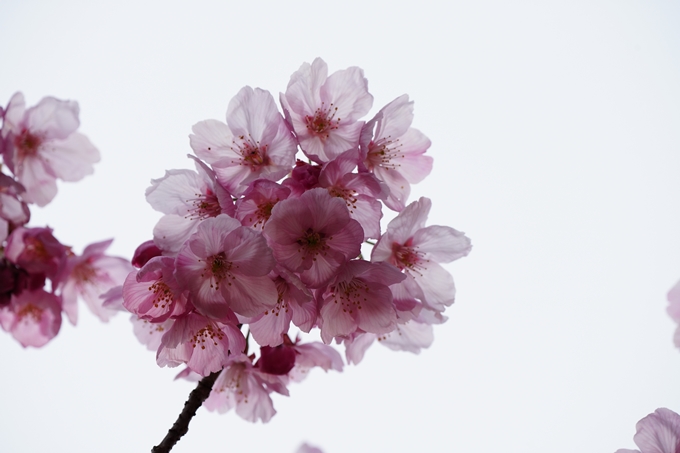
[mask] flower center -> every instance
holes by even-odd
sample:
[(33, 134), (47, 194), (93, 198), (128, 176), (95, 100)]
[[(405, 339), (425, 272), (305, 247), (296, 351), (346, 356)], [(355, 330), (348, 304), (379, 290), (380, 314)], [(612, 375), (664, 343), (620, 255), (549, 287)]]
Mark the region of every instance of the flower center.
[(338, 129), (340, 118), (335, 118), (338, 108), (331, 103), (329, 107), (325, 108), (324, 102), (322, 106), (316, 110), (313, 116), (307, 114), (304, 119), (307, 129), (310, 134), (324, 139), (328, 138), (331, 130)]
[(261, 226), (262, 230), (264, 227), (264, 225), (271, 216), (271, 212), (274, 206), (278, 200), (274, 201), (272, 200), (268, 200), (264, 202), (257, 205), (257, 210), (255, 214), (257, 220), (253, 225), (254, 227)]
[(39, 261), (48, 261), (51, 257), (44, 244), (39, 238), (29, 236), (24, 238), (25, 247), (25, 251), (26, 255), (31, 257), (32, 260)]
[[(219, 290), (219, 286), (222, 281), (230, 276), (230, 271), (232, 267), (232, 262), (227, 261), (225, 252), (221, 252), (206, 259), (206, 267), (205, 272), (200, 277), (204, 277), (207, 272), (213, 279), (210, 284), (210, 287)], [(232, 285), (229, 281), (227, 285)], [(231, 278), (235, 278), (232, 275)]]
[(241, 382), (244, 378), (246, 374), (245, 365), (242, 363), (232, 363), (224, 373), (227, 373), (225, 377), (222, 381), (223, 385), (217, 389), (218, 392), (231, 391), (237, 399), (237, 401), (247, 401), (248, 394), (244, 393), (244, 389), (241, 384)]
[(154, 299), (153, 301), (154, 307), (163, 309), (172, 302), (173, 299), (171, 289), (160, 279), (150, 285), (148, 290), (154, 293)]
[(216, 346), (218, 345), (217, 341), (221, 341), (226, 336), (222, 330), (216, 328), (211, 324), (207, 324), (206, 326), (196, 332), (192, 337), (190, 341), (194, 349), (198, 346), (202, 349), (206, 349), (206, 340), (212, 341), (213, 345)]
[(278, 297), (276, 305), (272, 308), (265, 311), (263, 315), (269, 315), (270, 313), (278, 317), (280, 313), (288, 313), (290, 308), (288, 302), (283, 298), (288, 290), (288, 285), (286, 281), (281, 277), (277, 277), (275, 283), (278, 293)]
[(17, 152), (18, 160), (22, 160), (27, 157), (35, 156), (37, 153), (43, 141), (41, 137), (30, 132), (27, 129), (23, 129), (20, 134), (15, 137), (14, 142)]
[(205, 194), (195, 194), (196, 198), (192, 200), (187, 200), (187, 202), (191, 202), (194, 207), (188, 210), (188, 214), (184, 217), (187, 219), (194, 220), (203, 220), (207, 218), (218, 216), (222, 210), (216, 195), (209, 189), (207, 189)]
[(366, 294), (369, 290), (367, 283), (357, 279), (346, 282), (341, 282), (330, 289), (333, 294), (334, 303), (340, 303), (343, 310), (343, 312), (353, 313), (355, 309), (360, 311), (362, 308), (362, 302), (367, 301)]
[(268, 145), (260, 145), (259, 141), (253, 141), (251, 137), (239, 136), (241, 143), (233, 142), (232, 150), (233, 150), (242, 156), (238, 163), (238, 164), (250, 167), (251, 171), (256, 171), (265, 166), (269, 165), (270, 160), (267, 154)]
[(18, 318), (22, 319), (26, 317), (32, 318), (35, 321), (40, 321), (42, 314), (44, 310), (34, 305), (29, 303), (20, 308), (16, 313)]
[(416, 250), (415, 247), (394, 243), (392, 247), (392, 263), (400, 269), (403, 270), (412, 271), (421, 274), (420, 270), (426, 268), (425, 264), (430, 261), (424, 259), (424, 254)]
[(398, 139), (393, 141), (390, 137), (378, 139), (377, 141), (371, 141), (368, 147), (368, 152), (365, 161), (365, 165), (370, 171), (376, 167), (381, 167), (387, 170), (394, 170), (401, 166), (401, 164), (395, 161), (404, 157), (404, 153), (400, 152), (401, 144)]
[(356, 204), (358, 200), (356, 191), (352, 189), (334, 186), (327, 189), (330, 195), (335, 197), (342, 198), (349, 210), (350, 214), (354, 213), (353, 209), (356, 209)]
[(330, 247), (326, 245), (326, 238), (324, 233), (314, 231), (310, 228), (296, 241), (301, 247), (298, 251), (302, 252), (306, 255), (313, 255), (313, 259), (315, 260), (315, 256), (320, 253), (324, 252), (330, 248)]
[(88, 262), (86, 261), (79, 264), (73, 269), (72, 274), (73, 277), (77, 282), (82, 283), (92, 282), (92, 281), (97, 275), (95, 268)]

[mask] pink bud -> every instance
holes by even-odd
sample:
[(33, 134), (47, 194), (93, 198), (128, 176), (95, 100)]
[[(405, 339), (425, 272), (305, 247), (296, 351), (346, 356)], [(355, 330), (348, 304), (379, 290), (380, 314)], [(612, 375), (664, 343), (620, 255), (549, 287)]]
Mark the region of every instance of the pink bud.
[(295, 365), (296, 354), (294, 349), (286, 345), (284, 344), (274, 347), (265, 346), (260, 348), (261, 356), (256, 365), (262, 372), (275, 375), (286, 375)]
[(156, 246), (153, 240), (148, 240), (137, 247), (133, 255), (131, 262), (135, 267), (140, 268), (144, 266), (150, 259), (161, 255), (162, 251)]

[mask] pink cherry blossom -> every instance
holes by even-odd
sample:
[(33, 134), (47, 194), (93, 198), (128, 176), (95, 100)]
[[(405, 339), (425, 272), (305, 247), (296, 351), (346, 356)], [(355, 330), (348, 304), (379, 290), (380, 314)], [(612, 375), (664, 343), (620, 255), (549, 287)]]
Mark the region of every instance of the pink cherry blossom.
[(283, 342), (284, 334), (288, 332), (291, 321), (304, 332), (309, 332), (316, 322), (318, 314), (318, 309), (310, 291), (294, 274), (281, 268), (277, 268), (270, 275), (275, 283), (278, 294), (277, 304), (272, 308), (249, 320), (249, 325), (252, 336), (261, 346), (277, 346)]
[(185, 312), (187, 301), (184, 289), (177, 282), (174, 273), (175, 269), (173, 257), (162, 256), (153, 258), (146, 263), (144, 267), (137, 272), (129, 272), (123, 286), (123, 306), (132, 313), (143, 319), (159, 323), (165, 321), (171, 316), (179, 316)]
[(380, 220), (382, 216), (382, 206), (378, 199), (382, 192), (381, 185), (374, 175), (367, 173), (358, 174), (352, 172), (356, 166), (356, 161), (343, 155), (326, 164), (319, 175), (319, 187), (325, 187), (331, 195), (344, 200), (351, 217), (359, 222), (363, 229), (365, 239), (380, 237)]
[(331, 282), (323, 293), (318, 296), (321, 306), (320, 312), (321, 324), (321, 336), (323, 341), (328, 344), (335, 336), (346, 336), (359, 330), (372, 333), (381, 334), (391, 332), (396, 327), (397, 317), (389, 286), (402, 281), (405, 277), (398, 269), (387, 263), (372, 263), (361, 260), (354, 260), (348, 262), (339, 270), (335, 279)]
[(233, 216), (235, 209), (232, 199), (228, 192), (216, 181), (214, 172), (203, 163), (196, 159), (196, 172), (189, 170), (167, 170), (164, 177), (152, 181), (152, 185), (146, 190), (146, 199), (154, 209), (165, 214), (154, 227), (154, 243), (167, 254), (176, 255), (184, 242), (194, 232), (201, 221), (223, 213)]
[(43, 274), (54, 281), (58, 278), (64, 267), (68, 248), (62, 244), (54, 237), (50, 228), (29, 228), (19, 227), (13, 231), (9, 238), (4, 252), (7, 259), (32, 274)]
[(0, 139), (0, 149), (7, 165), (27, 191), (22, 198), (27, 202), (43, 206), (50, 202), (57, 193), (56, 179), (73, 182), (93, 173), (93, 164), (100, 160), (99, 152), (84, 135), (75, 132), (79, 126), (79, 108), (77, 103), (72, 101), (63, 101), (50, 97), (43, 98), (36, 106), (26, 109), (23, 94), (18, 92), (11, 99), (6, 109)]
[(218, 217), (207, 219), (199, 224), (196, 232), (185, 243), (176, 260), (176, 278), (191, 294), (191, 301), (198, 311), (206, 316), (221, 319), (232, 311), (244, 316), (255, 316), (276, 305), (278, 296), (274, 283), (267, 275), (274, 266), (275, 262), (263, 236), (250, 228), (241, 226), (239, 221), (223, 214)]
[(325, 189), (317, 188), (306, 192), (298, 198), (283, 200), (275, 206), (264, 230), (277, 261), (291, 271), (300, 273), (301, 280), (312, 288), (319, 288), (330, 281), (339, 267), (346, 261), (359, 255), (361, 243), (364, 236), (363, 230), (358, 222), (350, 218), (347, 208), (342, 200), (331, 196)]
[(56, 336), (60, 329), (61, 323), (61, 302), (58, 297), (41, 289), (22, 291), (19, 295), (13, 295), (10, 304), (0, 308), (0, 326), (14, 337), (23, 346), (41, 347), (47, 343)]
[(340, 372), (343, 370), (343, 362), (339, 353), (331, 346), (318, 342), (303, 343), (297, 342), (290, 345), (296, 353), (296, 358), (295, 365), (288, 375), (290, 379), (296, 382), (300, 382), (307, 377), (311, 369), (318, 367), (325, 371), (332, 370)]
[(288, 392), (285, 386), (286, 380), (285, 376), (270, 375), (263, 373), (252, 365), (249, 358), (241, 355), (232, 358), (216, 380), (211, 393), (204, 405), (208, 410), (223, 413), (235, 407), (236, 413), (245, 420), (255, 422), (259, 420), (266, 423), (271, 419), (276, 412), (269, 394), (274, 391), (287, 396)]
[(365, 125), (362, 131), (360, 144), (363, 164), (368, 171), (372, 172), (389, 187), (389, 194), (385, 200), (387, 206), (396, 211), (401, 211), (404, 207), (410, 193), (410, 185), (421, 181), (431, 172), (433, 160), (430, 156), (423, 155), (431, 144), (430, 140), (419, 131), (410, 127), (413, 120), (413, 102), (409, 100), (407, 95), (402, 95), (381, 109), (375, 117)]
[(81, 256), (73, 255), (68, 258), (64, 275), (60, 287), (63, 300), (63, 308), (71, 323), (75, 324), (78, 316), (77, 303), (78, 297), (82, 298), (90, 310), (105, 323), (117, 312), (114, 308), (105, 307), (100, 296), (116, 286), (122, 285), (129, 273), (134, 270), (131, 264), (124, 258), (109, 256), (104, 253), (113, 240), (111, 239), (88, 245)]
[(655, 412), (650, 414), (639, 421), (636, 426), (637, 431), (634, 437), (634, 441), (640, 450), (619, 449), (616, 453), (680, 453), (680, 415), (666, 408), (658, 408)]
[(424, 348), (428, 348), (433, 343), (434, 337), (432, 325), (420, 319), (397, 324), (396, 328), (390, 332), (385, 334), (377, 334), (359, 331), (344, 337), (339, 337), (335, 340), (343, 343), (345, 347), (345, 354), (348, 362), (355, 365), (361, 362), (368, 348), (377, 340), (379, 344), (396, 351), (405, 351), (417, 354)]
[(254, 228), (262, 230), (265, 224), (271, 215), (271, 210), (278, 202), (287, 198), (290, 194), (290, 189), (268, 180), (261, 179), (252, 182), (243, 194), (243, 197), (237, 200), (235, 217), (245, 226), (251, 226)]
[(221, 322), (207, 318), (196, 313), (192, 313), (176, 318), (172, 325), (161, 338), (161, 345), (157, 353), (157, 362), (159, 366), (168, 366), (172, 367), (185, 364), (193, 371), (203, 376), (220, 370), (229, 363), (229, 357), (233, 354), (239, 354), (244, 350), (246, 342), (240, 330), (234, 325), (237, 321), (233, 315)]
[(347, 336), (335, 338), (337, 343), (343, 343), (345, 347), (345, 356), (348, 364), (357, 364), (361, 362), (367, 350), (377, 338), (376, 334), (360, 332), (355, 332)]
[(397, 327), (393, 331), (378, 337), (379, 342), (390, 349), (395, 350), (405, 351), (417, 354), (424, 348), (428, 348), (433, 343), (434, 339), (433, 329), (431, 325), (412, 320), (402, 324), (397, 324)]
[(471, 241), (463, 233), (446, 226), (424, 226), (431, 206), (431, 200), (423, 197), (407, 206), (398, 216), (389, 223), (386, 233), (381, 237), (372, 252), (371, 261), (375, 262), (386, 261), (401, 269), (408, 276), (403, 282), (397, 285), (397, 290), (402, 289), (413, 297), (421, 301), (427, 308), (440, 312), (453, 303), (455, 296), (455, 287), (451, 275), (438, 263), (452, 261), (467, 255), (471, 249)]
[(133, 332), (137, 339), (150, 351), (156, 351), (160, 348), (162, 337), (166, 331), (170, 329), (174, 323), (173, 318), (160, 323), (152, 322), (142, 319), (133, 314), (130, 319), (130, 320), (133, 325)]
[(295, 141), (282, 116), (278, 111), (272, 95), (267, 91), (246, 86), (230, 101), (227, 112), (227, 124), (212, 120), (199, 122), (192, 129), (194, 133), (190, 137), (191, 146), (198, 157), (209, 163), (216, 172), (218, 181), (232, 194), (239, 195), (245, 190), (248, 183), (257, 179), (267, 179), (275, 181), (286, 175), (290, 170), (297, 150)]
[(291, 77), (285, 94), (281, 94), (280, 99), (286, 118), (291, 124), (306, 155), (317, 162), (328, 162), (346, 151), (357, 147), (363, 122), (358, 120), (370, 110), (374, 98), (368, 93), (368, 84), (360, 68), (352, 67), (338, 71), (329, 76), (327, 64), (320, 58), (316, 58), (311, 64), (305, 63)]

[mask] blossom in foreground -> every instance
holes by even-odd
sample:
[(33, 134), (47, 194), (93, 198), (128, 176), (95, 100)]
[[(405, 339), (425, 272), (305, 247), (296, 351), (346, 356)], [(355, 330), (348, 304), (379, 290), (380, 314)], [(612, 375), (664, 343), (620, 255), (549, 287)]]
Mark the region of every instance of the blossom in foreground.
[(413, 101), (409, 101), (408, 95), (402, 95), (381, 109), (375, 117), (365, 125), (362, 131), (360, 144), (362, 163), (367, 170), (373, 172), (389, 189), (389, 194), (385, 200), (385, 204), (390, 208), (396, 211), (401, 211), (404, 207), (410, 192), (410, 185), (421, 181), (432, 171), (433, 157), (423, 155), (432, 143), (427, 137), (416, 129), (410, 127), (413, 120)]
[(252, 182), (243, 194), (243, 197), (237, 200), (235, 217), (245, 226), (250, 226), (261, 231), (271, 215), (272, 209), (278, 202), (287, 198), (290, 194), (291, 190), (276, 183), (265, 179), (261, 179)]
[(637, 431), (633, 439), (640, 450), (619, 449), (615, 453), (680, 453), (680, 415), (666, 408), (659, 408), (654, 413), (650, 414), (639, 421), (636, 426)]
[(269, 394), (273, 391), (288, 396), (285, 377), (264, 373), (252, 365), (249, 358), (244, 355), (238, 355), (230, 359), (214, 383), (212, 391), (204, 405), (208, 410), (223, 413), (235, 407), (236, 413), (246, 420), (253, 422), (259, 421), (268, 422), (276, 412)]
[(278, 111), (272, 95), (267, 91), (246, 86), (230, 101), (227, 112), (227, 124), (213, 120), (202, 121), (193, 127), (193, 133), (190, 137), (192, 147), (197, 156), (212, 166), (220, 183), (232, 194), (239, 195), (245, 190), (249, 182), (258, 179), (278, 180), (289, 172), (296, 152), (296, 144), (282, 116)]
[(154, 243), (167, 254), (175, 255), (186, 239), (194, 232), (201, 221), (208, 218), (215, 217), (222, 213), (233, 215), (234, 209), (233, 202), (228, 192), (217, 183), (214, 172), (203, 163), (196, 160), (196, 171), (188, 170), (168, 170), (163, 178), (152, 180), (152, 184), (146, 191), (146, 199), (154, 209), (165, 214), (158, 222), (154, 228)]
[(169, 319), (161, 323), (155, 322), (153, 323), (140, 318), (133, 314), (130, 319), (130, 320), (133, 325), (133, 331), (139, 342), (146, 346), (149, 351), (156, 351), (160, 348), (162, 337), (165, 333), (174, 323), (174, 319)]
[(388, 333), (379, 335), (372, 333), (358, 331), (345, 337), (336, 339), (345, 345), (345, 355), (347, 362), (355, 365), (362, 361), (367, 350), (376, 340), (382, 345), (392, 350), (399, 351), (407, 351), (418, 355), (422, 349), (427, 348), (433, 343), (434, 337), (432, 321), (423, 316), (418, 316), (417, 318), (398, 324), (395, 329)]
[(388, 333), (395, 329), (397, 324), (397, 316), (389, 286), (404, 280), (405, 276), (395, 267), (383, 262), (379, 263), (372, 263), (361, 260), (348, 261), (337, 273), (337, 276), (318, 298), (320, 304), (321, 336), (323, 341), (328, 344), (334, 337), (352, 334), (358, 330), (378, 334)]
[(186, 293), (177, 282), (174, 273), (174, 258), (165, 256), (160, 256), (150, 259), (139, 272), (130, 272), (123, 285), (123, 307), (135, 315), (142, 319), (159, 323), (163, 322), (171, 316), (175, 317), (184, 313), (187, 303)]
[(51, 97), (45, 97), (36, 106), (26, 109), (23, 93), (14, 94), (5, 110), (4, 119), (0, 136), (0, 151), (6, 164), (26, 190), (22, 196), (24, 201), (44, 206), (52, 200), (57, 192), (56, 179), (73, 182), (78, 181), (85, 176), (93, 173), (93, 164), (100, 160), (99, 153), (86, 136), (76, 132), (79, 126), (79, 107), (75, 101), (64, 101)]
[(177, 256), (176, 267), (176, 276), (179, 283), (190, 292), (192, 302), (198, 311), (206, 316), (219, 319), (229, 315), (231, 311), (244, 316), (254, 316), (276, 305), (278, 294), (274, 283), (267, 275), (274, 266), (275, 262), (263, 236), (250, 228), (242, 226), (237, 220), (223, 214), (217, 217), (205, 220), (198, 227), (196, 232), (187, 240)]
[(329, 76), (327, 64), (320, 58), (316, 58), (312, 64), (305, 63), (291, 77), (285, 94), (280, 95), (280, 100), (286, 114), (286, 118), (291, 124), (306, 155), (317, 162), (329, 162), (344, 152), (357, 147), (363, 122), (358, 120), (368, 112), (373, 102), (373, 96), (368, 93), (368, 84), (360, 68), (352, 67), (338, 71)]
[(358, 221), (351, 219), (344, 202), (340, 198), (330, 196), (325, 189), (316, 188), (306, 192), (298, 198), (293, 199), (289, 198), (280, 202), (273, 208), (271, 217), (265, 226), (264, 233), (269, 239), (269, 244), (278, 262), (292, 272), (299, 272), (301, 280), (311, 288), (319, 288), (330, 281), (339, 267), (346, 261), (359, 255), (361, 243), (365, 235)]
[(471, 249), (471, 241), (463, 233), (449, 227), (436, 225), (424, 227), (431, 207), (430, 199), (423, 197), (408, 206), (394, 219), (389, 223), (386, 233), (381, 237), (372, 252), (371, 261), (375, 262), (386, 261), (402, 270), (408, 276), (403, 282), (396, 285), (397, 290), (401, 290), (410, 297), (419, 301), (427, 308), (440, 312), (453, 303), (455, 296), (455, 288), (452, 276), (439, 264), (453, 261), (467, 255)]
[(305, 379), (312, 368), (318, 367), (322, 369), (326, 372), (331, 369), (340, 372), (343, 370), (343, 362), (339, 353), (332, 347), (319, 342), (302, 343), (298, 342), (294, 343), (291, 342), (290, 346), (296, 353), (295, 365), (287, 375), (292, 381), (299, 382)]
[(266, 310), (261, 314), (249, 320), (250, 331), (254, 339), (262, 346), (276, 346), (284, 342), (284, 336), (289, 329), (291, 321), (304, 332), (309, 332), (316, 322), (318, 314), (318, 308), (309, 289), (293, 273), (277, 267), (272, 273), (278, 294), (277, 304), (273, 308)]
[(244, 337), (235, 324), (235, 318), (227, 319), (222, 322), (215, 321), (195, 313), (191, 313), (177, 318), (161, 339), (161, 345), (157, 353), (157, 362), (159, 366), (167, 366), (174, 367), (185, 363), (194, 372), (204, 376), (222, 369), (229, 363), (230, 355), (237, 354), (244, 350), (246, 342)]
[(351, 217), (359, 222), (363, 229), (365, 238), (380, 238), (380, 220), (382, 216), (382, 207), (378, 199), (383, 191), (379, 181), (370, 173), (351, 173), (356, 166), (356, 161), (343, 155), (325, 165), (319, 174), (318, 185), (327, 189), (330, 194), (343, 200), (347, 207)]

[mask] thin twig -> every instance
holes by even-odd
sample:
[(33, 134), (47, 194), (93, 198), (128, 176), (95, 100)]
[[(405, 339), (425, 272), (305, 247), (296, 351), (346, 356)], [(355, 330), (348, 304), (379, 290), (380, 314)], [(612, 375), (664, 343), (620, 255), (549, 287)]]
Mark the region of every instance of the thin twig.
[(190, 394), (181, 413), (160, 444), (151, 449), (152, 453), (168, 453), (184, 434), (185, 435), (188, 431), (189, 424), (198, 409), (209, 396), (213, 385), (220, 372), (220, 371), (211, 374), (201, 379), (196, 388)]

